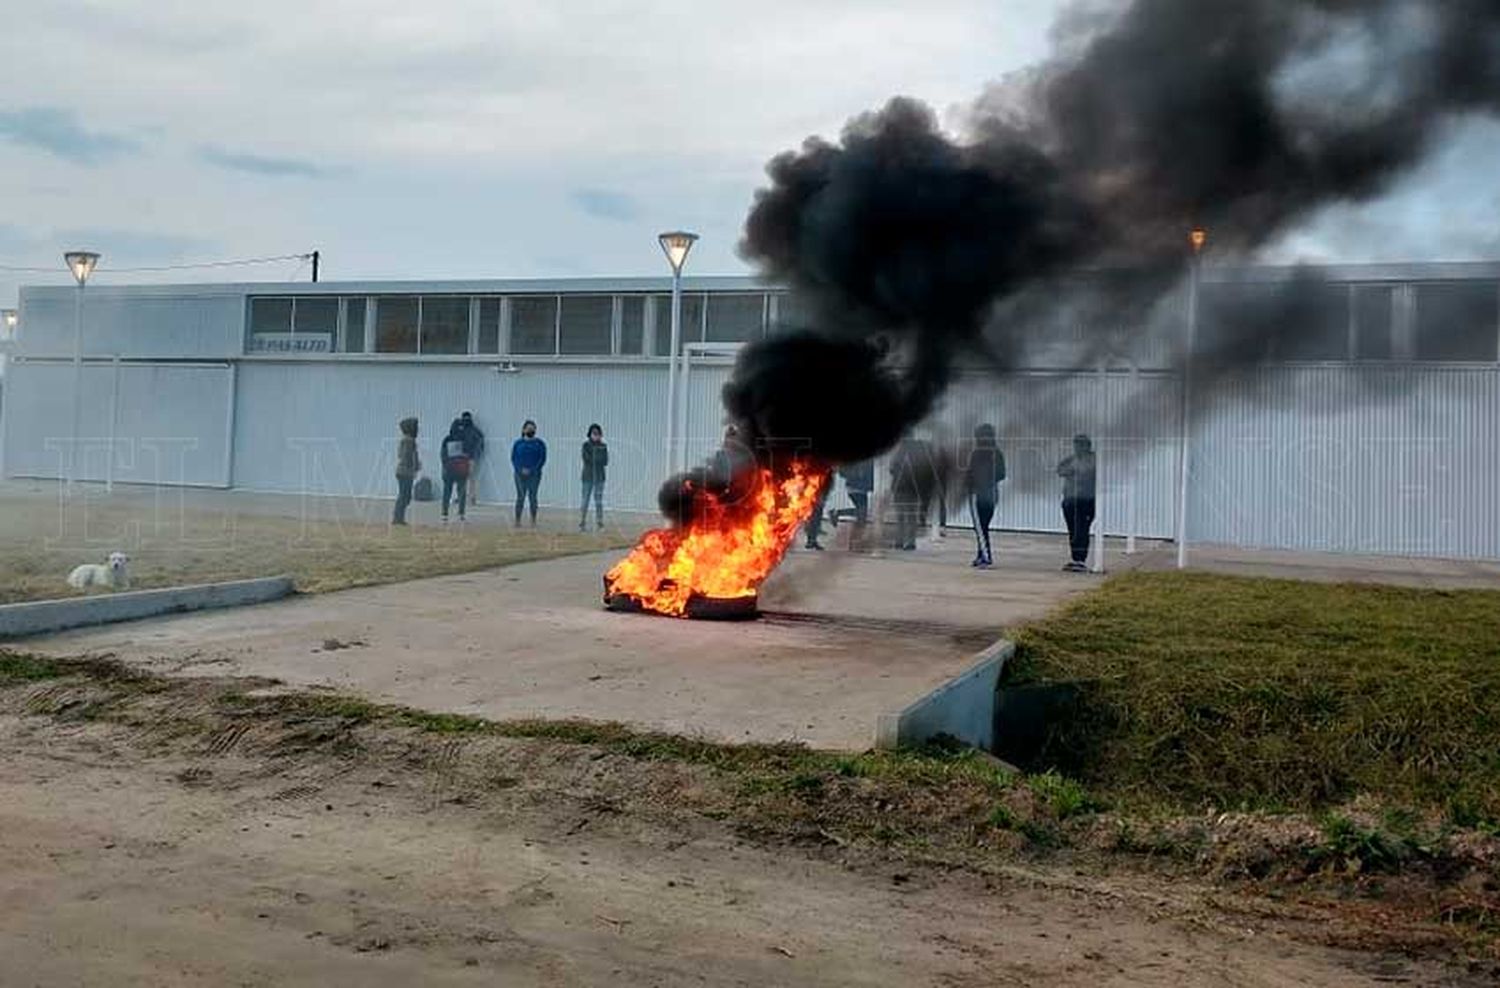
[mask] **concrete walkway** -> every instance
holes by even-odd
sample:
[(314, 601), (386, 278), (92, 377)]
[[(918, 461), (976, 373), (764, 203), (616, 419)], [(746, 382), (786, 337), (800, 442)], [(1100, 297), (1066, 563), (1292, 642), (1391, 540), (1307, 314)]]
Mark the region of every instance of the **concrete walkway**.
[(1040, 614), (1066, 596), (1096, 584), (1096, 578), (1058, 573), (1051, 549), (1007, 554), (999, 569), (983, 573), (967, 567), (969, 541), (959, 535), (910, 553), (877, 558), (839, 552), (794, 554), (763, 595), (767, 618), (753, 623), (719, 624), (610, 613), (600, 608), (600, 576), (617, 554), (574, 557), (486, 572), (315, 596), (234, 611), (158, 619), (28, 641), (27, 648), (54, 654), (106, 653), (164, 673), (268, 676), (303, 686), (335, 687), (382, 701), (496, 718), (583, 717), (734, 741), (803, 741), (819, 747), (855, 750), (871, 745), (878, 715), (902, 707), (956, 675), (1009, 623)]
[[(723, 624), (610, 613), (600, 607), (601, 575), (619, 554), (581, 556), (490, 571), (302, 598), (246, 609), (159, 619), (30, 640), (26, 647), (53, 655), (107, 654), (168, 674), (225, 674), (273, 677), (299, 686), (337, 688), (381, 701), (496, 718), (588, 718), (730, 741), (802, 741), (818, 747), (855, 750), (871, 746), (878, 716), (901, 708), (956, 676), (1008, 626), (1039, 616), (1069, 597), (1099, 585), (1101, 576), (1060, 572), (1066, 546), (1058, 536), (998, 534), (995, 570), (971, 570), (972, 535), (955, 529), (946, 538), (926, 541), (914, 552), (870, 555), (796, 550), (764, 589), (760, 622)], [(1429, 586), (1500, 586), (1500, 567), (1480, 564), (1263, 553), (1201, 546), (1193, 551), (1194, 566), (1218, 571), (1317, 579), (1384, 581)], [(1107, 556), (1111, 572), (1169, 568), (1174, 557), (1172, 546), (1145, 542), (1133, 557), (1112, 539)]]

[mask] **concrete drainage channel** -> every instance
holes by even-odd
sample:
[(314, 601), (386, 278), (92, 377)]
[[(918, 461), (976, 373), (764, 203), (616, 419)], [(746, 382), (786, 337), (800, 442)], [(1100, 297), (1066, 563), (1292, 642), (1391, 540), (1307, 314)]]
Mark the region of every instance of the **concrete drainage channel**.
[(288, 576), (274, 577), (187, 586), (124, 592), (72, 598), (0, 605), (0, 641), (168, 614), (259, 604), (282, 598), (293, 592), (293, 580)]
[(875, 747), (888, 749), (922, 744), (940, 735), (945, 735), (986, 752), (995, 750), (1000, 679), (1006, 662), (1015, 655), (1015, 644), (1002, 638), (979, 654), (968, 669), (901, 710), (880, 715), (877, 722)]

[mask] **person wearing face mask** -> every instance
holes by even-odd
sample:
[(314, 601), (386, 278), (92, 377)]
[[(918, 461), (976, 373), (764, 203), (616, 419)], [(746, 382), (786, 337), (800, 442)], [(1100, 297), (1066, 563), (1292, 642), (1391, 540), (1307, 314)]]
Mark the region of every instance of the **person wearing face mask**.
[(511, 460), (515, 476), (517, 494), (515, 504), (514, 525), (520, 526), (524, 504), (529, 501), (531, 525), (535, 527), (537, 516), (537, 498), (543, 468), (546, 462), (547, 450), (545, 442), (536, 436), (537, 428), (535, 421), (527, 420), (523, 424), (521, 436), (513, 442)]
[(582, 496), (579, 526), (580, 531), (586, 530), (589, 501), (593, 499), (596, 511), (597, 528), (602, 530), (604, 526), (603, 495), (608, 463), (608, 448), (603, 438), (602, 426), (592, 423), (588, 428), (581, 450), (582, 466)]

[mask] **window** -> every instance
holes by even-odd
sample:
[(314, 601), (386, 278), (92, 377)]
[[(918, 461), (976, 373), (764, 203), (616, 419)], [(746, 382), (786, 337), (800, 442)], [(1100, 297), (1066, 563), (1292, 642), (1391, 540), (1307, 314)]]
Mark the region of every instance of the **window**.
[(516, 354), (554, 354), (556, 350), (556, 324), (558, 300), (556, 296), (518, 296), (511, 300), (512, 323), (511, 327), (510, 352)]
[(707, 340), (713, 342), (747, 342), (761, 338), (767, 297), (762, 293), (748, 294), (717, 294), (708, 296)]
[(644, 353), (645, 296), (625, 296), (620, 299), (622, 307), (621, 326), (620, 353), (627, 355), (640, 355)]
[(776, 325), (781, 328), (804, 328), (813, 321), (814, 314), (811, 306), (806, 298), (793, 293), (782, 292), (777, 294)]
[(1353, 307), (1354, 359), (1359, 360), (1388, 360), (1394, 358), (1393, 321), (1395, 290), (1391, 285), (1355, 285), (1353, 289)]
[[(682, 343), (703, 341), (704, 294), (700, 293), (683, 293), (681, 297), (680, 326), (680, 339)], [(657, 353), (666, 356), (670, 351), (671, 327), (671, 295), (659, 295), (654, 297), (655, 306)]]
[(477, 331), (477, 352), (483, 354), (494, 354), (499, 353), (500, 323), (502, 300), (498, 298), (485, 298), (480, 300), (479, 311), (479, 323)]
[(1500, 336), (1500, 290), (1495, 282), (1447, 282), (1415, 285), (1415, 339), (1414, 354), (1417, 360), (1493, 362), (1497, 357), (1497, 340)]
[(337, 336), (339, 301), (337, 297), (319, 296), (315, 297), (300, 297), (294, 300), (294, 332), (299, 338), (299, 352), (330, 352), (334, 350)]
[(1210, 358), (1219, 357), (1234, 360), (1330, 361), (1348, 359), (1348, 287), (1308, 279), (1282, 283), (1203, 284), (1200, 293), (1198, 352)]
[(456, 296), (423, 296), (421, 307), (421, 336), (420, 353), (425, 354), (444, 355), (467, 354), (469, 350), (469, 318), (470, 302), (468, 297)]
[(264, 334), (277, 333), (285, 334), (292, 332), (292, 300), (288, 298), (251, 298), (250, 303), (249, 331), (252, 336)]
[(347, 298), (345, 302), (345, 315), (343, 335), (339, 342), (338, 349), (342, 352), (364, 352), (365, 345), (366, 298)]
[(416, 353), (418, 336), (418, 300), (414, 297), (387, 296), (378, 299), (376, 305), (376, 351), (380, 353)]
[(566, 354), (609, 354), (611, 349), (613, 310), (613, 300), (611, 296), (565, 296), (561, 299), (560, 352)]

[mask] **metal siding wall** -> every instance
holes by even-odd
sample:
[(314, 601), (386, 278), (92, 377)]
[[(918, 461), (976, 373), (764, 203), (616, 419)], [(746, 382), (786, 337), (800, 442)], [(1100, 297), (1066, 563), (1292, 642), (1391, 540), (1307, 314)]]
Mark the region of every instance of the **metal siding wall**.
[(1407, 366), (1331, 366), (1266, 368), (1218, 384), (1214, 414), (1195, 426), (1190, 524), (1192, 539), (1250, 547), (1469, 558), (1500, 558), (1500, 497), (1500, 369), (1491, 367)]
[[(224, 358), (241, 353), (244, 312), (244, 296), (230, 294), (213, 296), (153, 297), (146, 298), (112, 295), (106, 290), (86, 289), (83, 312), (83, 351), (86, 356), (121, 356), (137, 358), (188, 359)], [(24, 356), (71, 356), (73, 349), (75, 289), (23, 289), (23, 314), (17, 352)]]
[[(1134, 381), (1125, 371), (1112, 371), (1103, 385), (1094, 373), (1057, 373), (969, 374), (957, 380), (934, 419), (964, 443), (969, 440), (976, 425), (986, 422), (996, 425), (1009, 476), (1002, 487), (995, 525), (1005, 528), (1053, 532), (1064, 530), (1060, 509), (1061, 483), (1056, 474), (1057, 463), (1071, 452), (1071, 437), (1079, 431), (1091, 435), (1101, 459), (1101, 514), (1110, 535), (1129, 532), (1130, 484), (1135, 483), (1136, 533), (1144, 537), (1171, 537), (1175, 514), (1177, 387), (1175, 379), (1163, 374), (1142, 374)], [(961, 511), (957, 523), (970, 522)]]
[[(116, 414), (114, 431), (114, 479), (120, 482), (221, 487), (229, 455), (226, 445), (226, 398), (231, 372), (227, 366), (120, 364), (118, 401), (113, 400), (115, 383), (113, 363), (97, 362), (83, 365), (79, 434), (83, 447), (79, 479), (103, 481), (108, 474), (112, 408)], [(5, 426), (5, 471), (8, 476), (61, 478), (71, 437), (74, 371), (70, 362), (24, 362), (13, 363), (8, 376), (10, 388)]]
[(611, 451), (606, 507), (655, 510), (657, 489), (665, 475), (665, 367), (645, 365), (522, 365), (516, 374), (499, 374), (489, 365), (351, 362), (345, 363), (242, 362), (235, 422), (236, 487), (347, 496), (392, 496), (398, 420), (412, 414), (421, 420), (419, 447), (426, 474), (440, 479), (438, 448), (450, 422), (461, 410), (471, 410), (487, 438), (487, 453), (480, 468), (481, 500), (509, 502), (515, 496), (508, 451), (525, 418), (535, 419), (550, 449), (539, 498), (549, 506), (577, 507), (580, 497), (580, 449), (589, 423), (600, 423)]

